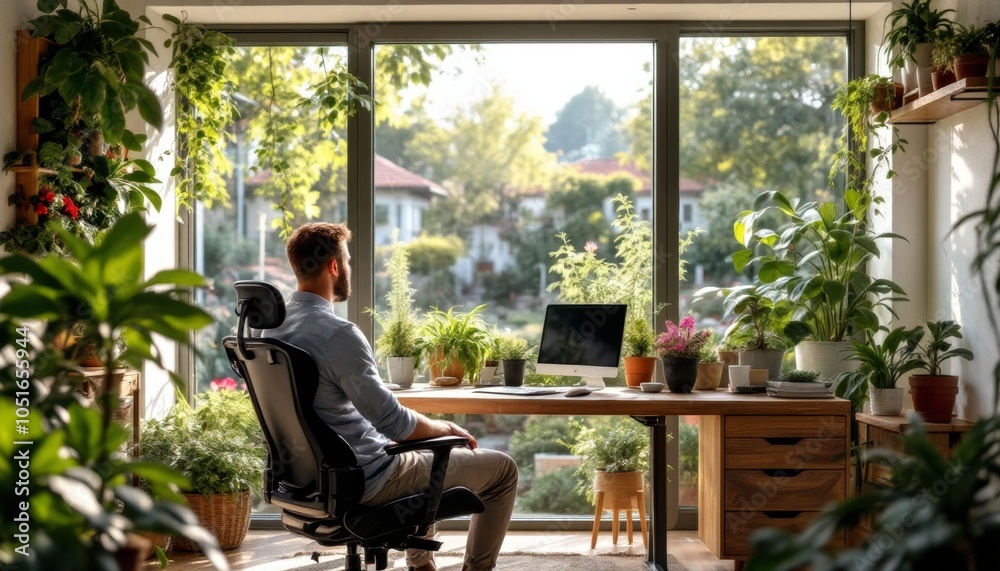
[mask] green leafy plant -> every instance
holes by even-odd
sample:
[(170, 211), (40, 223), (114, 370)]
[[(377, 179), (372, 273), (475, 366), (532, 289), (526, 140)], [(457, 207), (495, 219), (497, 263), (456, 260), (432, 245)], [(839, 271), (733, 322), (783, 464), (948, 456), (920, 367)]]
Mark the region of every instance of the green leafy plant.
[(225, 389), (198, 394), (199, 406), (194, 409), (181, 397), (164, 418), (146, 420), (143, 426), (141, 460), (165, 465), (185, 475), (191, 484), (182, 491), (207, 495), (219, 493), (230, 494), (251, 491), (258, 496), (262, 491), (266, 449), (248, 392), (241, 390)]
[(717, 295), (724, 297), (724, 306), (727, 317), (737, 316), (727, 330), (725, 336), (726, 342), (742, 350), (762, 350), (776, 348), (784, 348), (787, 343), (782, 335), (794, 309), (789, 301), (779, 291), (756, 284), (749, 284), (728, 288), (705, 287), (694, 294), (696, 299)]
[(593, 426), (586, 426), (576, 421), (577, 437), (571, 448), (572, 453), (582, 457), (581, 474), (589, 478), (595, 470), (613, 472), (643, 471), (648, 468), (649, 441), (647, 432), (642, 426), (627, 419), (609, 419), (602, 422), (595, 422)]
[[(37, 260), (19, 253), (0, 260), (0, 273), (10, 288), (0, 300), (0, 345), (18, 349), (9, 356), (0, 356), (0, 391), (6, 397), (20, 391), (30, 399), (29, 434), (13, 437), (14, 422), (0, 429), (11, 433), (4, 437), (0, 473), (5, 505), (16, 505), (13, 442), (24, 437), (33, 440), (31, 493), (32, 517), (32, 557), (18, 557), (14, 549), (15, 521), (5, 518), (0, 536), (0, 562), (37, 570), (117, 568), (113, 555), (123, 547), (130, 532), (147, 530), (179, 533), (199, 543), (214, 566), (228, 567), (214, 540), (179, 501), (176, 490), (187, 485), (185, 478), (161, 465), (129, 460), (119, 452), (129, 434), (111, 420), (118, 401), (120, 379), (109, 366), (94, 398), (100, 410), (79, 405), (71, 359), (80, 348), (90, 346), (107, 363), (121, 362), (138, 370), (148, 361), (163, 367), (153, 336), (187, 344), (191, 333), (213, 321), (207, 313), (183, 300), (189, 288), (205, 284), (199, 275), (180, 270), (164, 270), (145, 280), (142, 269), (143, 242), (153, 229), (135, 212), (116, 222), (99, 246), (91, 246), (53, 223), (48, 229), (69, 248), (71, 259), (51, 256)], [(149, 481), (153, 497), (131, 486), (132, 474)], [(0, 400), (4, 418), (15, 418), (12, 397)], [(81, 338), (67, 349), (56, 342), (71, 331)], [(27, 378), (19, 372), (29, 370), (21, 362), (31, 362), (32, 372)]]
[(706, 342), (699, 351), (698, 356), (699, 362), (704, 363), (714, 363), (719, 361), (718, 351), (720, 346), (714, 341), (714, 336), (712, 336)]
[[(851, 352), (848, 359), (860, 362), (857, 372), (847, 374), (848, 379), (864, 379), (872, 388), (881, 389), (894, 388), (905, 373), (919, 369), (923, 363), (916, 355), (917, 345), (923, 334), (922, 327), (911, 328), (899, 327), (889, 332), (880, 343), (871, 336), (866, 341), (850, 340)], [(858, 382), (847, 382), (845, 387), (855, 386)], [(842, 387), (838, 385), (837, 389), (840, 394)], [(850, 397), (846, 393), (837, 396)]]
[[(960, 358), (971, 361), (975, 358), (970, 350), (963, 348), (953, 348), (952, 343), (949, 339), (962, 339), (960, 325), (950, 320), (935, 321), (926, 323), (928, 335), (925, 344), (919, 345), (916, 350), (916, 356), (920, 363), (920, 368), (924, 369), (930, 376), (941, 376), (941, 365), (946, 361), (953, 358)], [(918, 342), (923, 336), (917, 336)]]
[(489, 335), (481, 316), (485, 305), (480, 305), (467, 312), (457, 312), (451, 307), (447, 312), (435, 309), (427, 315), (421, 330), (422, 346), (424, 351), (432, 361), (437, 355), (443, 364), (451, 360), (457, 361), (462, 367), (465, 375), (471, 382), (478, 375), (489, 348)]
[(783, 372), (775, 379), (779, 382), (814, 382), (820, 379), (821, 373), (817, 371), (797, 369)]
[(223, 176), (232, 172), (231, 162), (226, 155), (226, 130), (238, 115), (238, 110), (231, 97), (229, 68), (235, 40), (227, 34), (168, 15), (162, 18), (176, 27), (164, 46), (172, 49), (170, 68), (174, 70), (172, 86), (177, 97), (176, 130), (176, 156), (171, 175), (177, 177), (175, 200), (177, 209), (193, 207), (195, 201), (203, 201), (208, 208), (216, 201), (228, 204), (229, 194)]
[(390, 286), (387, 296), (389, 308), (387, 312), (374, 308), (368, 308), (368, 313), (373, 316), (382, 332), (376, 342), (376, 349), (380, 359), (387, 357), (414, 357), (415, 367), (419, 366), (423, 350), (419, 336), (421, 318), (413, 306), (415, 290), (411, 287), (410, 276), (410, 254), (407, 246), (398, 242), (398, 231), (394, 230), (392, 253), (386, 263), (386, 270), (390, 279)]
[[(741, 213), (734, 227), (737, 238), (745, 248), (733, 254), (734, 265), (739, 273), (749, 266), (756, 268), (761, 291), (768, 293), (770, 299), (794, 309), (794, 319), (785, 325), (782, 332), (794, 344), (807, 337), (817, 341), (843, 341), (856, 332), (876, 331), (880, 323), (876, 311), (881, 308), (894, 316), (893, 303), (906, 300), (904, 291), (889, 279), (871, 279), (867, 272), (868, 261), (879, 256), (878, 240), (900, 237), (892, 233), (873, 234), (848, 202), (849, 210), (842, 213), (835, 202), (808, 202), (797, 207), (781, 192), (769, 191), (758, 196), (754, 210)], [(778, 215), (779, 225), (765, 224), (769, 214)]]
[(490, 354), (494, 359), (510, 361), (523, 360), (529, 359), (533, 355), (534, 348), (528, 344), (528, 342), (519, 336), (508, 331), (504, 331), (497, 334), (492, 337), (492, 343)]
[(637, 317), (628, 324), (626, 326), (623, 339), (623, 351), (625, 356), (634, 357), (644, 357), (651, 356), (656, 342), (656, 334), (645, 318)]
[(952, 9), (936, 10), (931, 7), (932, 0), (913, 0), (909, 3), (903, 2), (901, 7), (889, 13), (883, 23), (890, 25), (890, 30), (885, 33), (883, 47), (886, 51), (886, 62), (895, 69), (902, 69), (906, 62), (915, 62), (915, 53), (917, 44), (937, 41), (944, 34), (950, 33), (954, 25), (947, 15), (956, 11)]
[(942, 37), (936, 44), (932, 55), (934, 68), (954, 71), (954, 58), (964, 55), (977, 56), (988, 56), (990, 53), (992, 29), (991, 25), (983, 26), (956, 24), (952, 33)]

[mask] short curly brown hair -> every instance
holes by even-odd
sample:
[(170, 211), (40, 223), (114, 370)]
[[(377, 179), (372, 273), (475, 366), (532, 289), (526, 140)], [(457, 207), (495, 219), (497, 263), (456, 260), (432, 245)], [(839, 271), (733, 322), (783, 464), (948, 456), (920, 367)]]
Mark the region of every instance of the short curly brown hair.
[(304, 224), (294, 231), (286, 246), (286, 253), (293, 271), (298, 281), (308, 281), (318, 276), (329, 261), (335, 259), (342, 263), (345, 258), (344, 248), (351, 238), (351, 231), (343, 224), (318, 222)]

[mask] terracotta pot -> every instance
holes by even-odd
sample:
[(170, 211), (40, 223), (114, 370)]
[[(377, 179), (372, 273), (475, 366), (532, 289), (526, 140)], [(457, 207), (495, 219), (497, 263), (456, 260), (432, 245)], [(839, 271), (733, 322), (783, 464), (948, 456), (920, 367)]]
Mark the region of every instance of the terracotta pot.
[(635, 388), (639, 387), (641, 383), (650, 382), (653, 376), (655, 369), (656, 357), (637, 357), (633, 356), (624, 358), (625, 379), (627, 386)]
[[(201, 525), (216, 537), (221, 549), (226, 550), (237, 548), (243, 541), (249, 528), (251, 509), (251, 493), (248, 491), (237, 494), (214, 494), (210, 497), (200, 494), (183, 494), (188, 506), (197, 517)], [(184, 537), (173, 536), (173, 546), (176, 551), (200, 551), (200, 546)]]
[(890, 111), (895, 108), (895, 88), (891, 96), (890, 96), (888, 88), (880, 86), (875, 88), (875, 97), (870, 103), (872, 114), (876, 115), (884, 111)]
[(504, 379), (504, 386), (522, 386), (524, 381), (526, 361), (523, 358), (518, 360), (502, 360)]
[(903, 84), (895, 81), (894, 85), (895, 89), (894, 100), (894, 109), (898, 109), (904, 105), (904, 95), (905, 93)]
[(910, 392), (915, 412), (920, 413), (926, 422), (948, 423), (952, 420), (955, 401), (959, 391), (958, 387), (959, 377), (952, 375), (933, 376), (929, 375), (912, 375), (909, 380)]
[(694, 358), (686, 358), (664, 357), (661, 360), (663, 368), (663, 372), (668, 389), (672, 392), (681, 393), (689, 393), (694, 387), (698, 373), (698, 359)]
[(989, 66), (989, 56), (962, 55), (956, 57), (954, 66), (956, 79), (961, 80), (970, 77), (986, 77)]
[(694, 389), (699, 390), (714, 390), (719, 388), (725, 363), (721, 362), (702, 362), (698, 364), (698, 371)]
[(429, 368), (431, 375), (431, 380), (441, 377), (455, 377), (461, 381), (464, 377), (464, 369), (457, 359), (453, 357), (449, 359), (447, 363), (444, 363), (444, 352), (439, 346), (429, 357)]
[(932, 71), (932, 79), (933, 89), (936, 91), (955, 82), (956, 80), (955, 72), (945, 69), (943, 70), (936, 70)]

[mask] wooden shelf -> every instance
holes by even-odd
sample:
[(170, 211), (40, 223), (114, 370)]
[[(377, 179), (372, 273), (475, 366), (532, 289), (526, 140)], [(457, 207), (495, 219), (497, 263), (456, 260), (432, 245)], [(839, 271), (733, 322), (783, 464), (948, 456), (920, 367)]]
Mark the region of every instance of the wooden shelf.
[(980, 78), (965, 78), (907, 104), (892, 112), (889, 123), (896, 124), (930, 124), (978, 105), (987, 99), (988, 81), (984, 76)]

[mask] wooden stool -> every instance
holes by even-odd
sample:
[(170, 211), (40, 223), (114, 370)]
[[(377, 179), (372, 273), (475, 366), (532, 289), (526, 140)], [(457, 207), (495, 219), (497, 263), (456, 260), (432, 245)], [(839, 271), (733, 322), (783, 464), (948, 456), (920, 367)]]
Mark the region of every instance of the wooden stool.
[(638, 511), (640, 522), (643, 546), (647, 547), (647, 532), (644, 491), (642, 472), (637, 471), (614, 473), (610, 472), (596, 471), (594, 486), (596, 496), (595, 501), (595, 516), (592, 534), (591, 550), (595, 548), (602, 514), (605, 509), (610, 509), (613, 515), (612, 532), (613, 545), (617, 545), (619, 532), (619, 511), (624, 508), (626, 514), (626, 526), (629, 545), (633, 543), (633, 534), (632, 513), (633, 505)]

